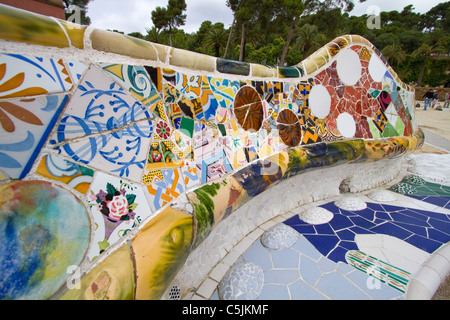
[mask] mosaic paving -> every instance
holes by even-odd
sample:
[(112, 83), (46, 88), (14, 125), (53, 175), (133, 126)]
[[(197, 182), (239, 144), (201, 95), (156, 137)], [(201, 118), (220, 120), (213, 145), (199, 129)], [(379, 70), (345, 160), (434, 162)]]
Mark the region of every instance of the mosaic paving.
[[(367, 275), (356, 268), (345, 262), (335, 262), (325, 257), (303, 236), (299, 235), (298, 240), (292, 247), (281, 250), (267, 250), (258, 239), (239, 259), (236, 263), (237, 266), (247, 263), (251, 263), (261, 268), (264, 272), (262, 278), (264, 282), (261, 292), (255, 300), (354, 300), (383, 299), (401, 299), (403, 293), (391, 287), (385, 285), (380, 281)], [(233, 300), (234, 297), (226, 297), (218, 295), (216, 290), (211, 299)]]
[[(88, 271), (79, 284), (82, 289), (76, 292), (62, 286), (63, 275), (44, 292), (35, 295), (34, 287), (44, 286), (53, 275), (28, 267), (28, 281), (0, 293), (1, 299), (30, 297), (45, 299), (59, 291), (57, 299), (159, 299), (190, 253), (210, 234), (211, 230), (249, 200), (285, 179), (312, 169), (356, 162), (362, 163), (402, 156), (411, 153), (423, 144), (424, 136), (414, 120), (414, 89), (403, 83), (376, 48), (367, 40), (355, 35), (340, 36), (297, 65), (284, 68), (273, 68), (200, 55), (110, 32), (94, 29), (85, 34), (85, 27), (0, 5), (0, 21), (12, 29), (0, 28), (2, 43), (0, 58), (0, 178), (7, 188), (0, 202), (2, 216), (9, 215), (16, 204), (10, 190), (20, 189), (25, 183), (28, 191), (19, 195), (27, 205), (19, 208), (24, 215), (42, 215), (36, 196), (44, 182), (71, 198), (66, 208), (89, 218), (81, 233), (76, 227), (63, 236), (73, 239), (71, 246), (78, 249), (71, 264)], [(333, 219), (326, 224), (311, 226), (294, 219), (286, 222), (333, 262), (344, 262), (347, 250), (356, 250), (352, 236), (362, 232), (392, 234), (431, 251), (445, 241), (448, 219), (401, 207), (391, 208), (370, 204), (361, 212), (342, 210), (331, 204), (324, 207), (334, 213)], [(60, 236), (52, 224), (61, 224), (65, 228), (74, 217), (56, 215), (40, 233), (27, 233), (14, 239), (19, 247), (24, 238), (36, 241), (36, 247), (23, 249), (24, 256), (31, 250), (42, 268), (51, 263), (42, 257), (51, 254), (41, 240), (55, 238), (56, 253), (64, 249), (58, 243)], [(4, 222), (0, 237), (5, 251), (12, 255), (11, 229), (19, 234), (23, 221)], [(0, 264), (0, 270), (10, 278), (22, 271), (24, 260), (19, 254), (17, 262)], [(122, 57), (121, 62), (101, 61), (101, 52)], [(88, 54), (98, 54), (92, 61), (80, 58), (79, 48)], [(92, 239), (87, 251), (86, 238)], [(61, 205), (59, 201), (48, 212)], [(42, 226), (33, 224), (30, 230)]]
[[(220, 282), (220, 286), (226, 285), (231, 286), (238, 280), (232, 277), (234, 270), (245, 263), (259, 266), (264, 273), (259, 277), (264, 284), (260, 293), (255, 300), (312, 300), (330, 299), (334, 300), (403, 299), (413, 275), (417, 271), (415, 259), (422, 263), (426, 257), (450, 241), (450, 211), (444, 209), (431, 211), (410, 207), (403, 207), (380, 203), (367, 203), (367, 209), (348, 211), (338, 208), (333, 201), (315, 208), (326, 208), (335, 215), (330, 221), (314, 224), (307, 223), (302, 221), (304, 210), (266, 231), (243, 253)], [(394, 237), (402, 243), (393, 254), (383, 250), (378, 241), (370, 240), (378, 258), (362, 251), (368, 249), (367, 245), (357, 239), (358, 235), (369, 235)], [(235, 296), (222, 296), (217, 289), (209, 299), (238, 300)], [(281, 229), (288, 236), (279, 237)], [(406, 244), (412, 245), (417, 251), (409, 249)], [(272, 240), (271, 246), (266, 245), (268, 238)], [(364, 202), (362, 195), (356, 195), (360, 200)], [(291, 230), (296, 230), (296, 235), (291, 234)], [(398, 203), (398, 199), (387, 201)], [(239, 278), (244, 277), (242, 269)], [(285, 238), (289, 239), (288, 245)], [(317, 211), (319, 215), (323, 212)]]

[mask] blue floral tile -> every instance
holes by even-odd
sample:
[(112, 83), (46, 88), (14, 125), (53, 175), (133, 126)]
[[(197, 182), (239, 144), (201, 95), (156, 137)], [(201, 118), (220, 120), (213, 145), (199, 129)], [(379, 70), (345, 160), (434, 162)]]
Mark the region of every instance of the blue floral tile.
[(77, 61), (71, 61), (66, 63), (67, 68), (69, 71), (71, 75), (73, 83), (78, 83), (81, 79), (84, 74), (89, 67), (89, 66), (84, 63)]
[(61, 153), (94, 168), (106, 170), (115, 175), (128, 178), (134, 181), (141, 181), (153, 128), (152, 116), (146, 108), (121, 87), (106, 76), (104, 72), (92, 66), (84, 77), (71, 99), (58, 125), (56, 134), (52, 138), (51, 143), (55, 144), (55, 148)]

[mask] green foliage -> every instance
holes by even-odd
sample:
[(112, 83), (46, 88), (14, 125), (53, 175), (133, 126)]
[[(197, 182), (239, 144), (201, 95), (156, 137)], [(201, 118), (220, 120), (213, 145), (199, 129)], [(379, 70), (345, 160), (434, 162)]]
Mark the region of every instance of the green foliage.
[(157, 31), (162, 30), (160, 29), (168, 30), (169, 34), (169, 45), (172, 45), (172, 30), (177, 27), (184, 25), (186, 18), (186, 14), (182, 14), (186, 9), (186, 4), (185, 0), (169, 0), (167, 8), (158, 7), (153, 11), (151, 13), (151, 19)]
[[(226, 54), (226, 58), (273, 66), (280, 65), (295, 65), (336, 37), (345, 34), (358, 34), (372, 42), (384, 55), (405, 82), (418, 82), (423, 85), (437, 85), (449, 82), (450, 19), (450, 1), (440, 3), (424, 14), (416, 13), (413, 5), (408, 5), (401, 11), (381, 12), (381, 29), (369, 29), (367, 25), (368, 15), (350, 16), (348, 11), (356, 1), (342, 0), (226, 0), (227, 5), (233, 12), (235, 20), (232, 26), (226, 29), (222, 23), (214, 24), (206, 19), (196, 33), (188, 34), (176, 28), (184, 24), (185, 17), (182, 13), (186, 8), (184, 0), (170, 0), (167, 8), (159, 8), (152, 12), (153, 28), (147, 30), (146, 40), (171, 45), (177, 47), (218, 57), (224, 55), (229, 37), (229, 44)], [(169, 15), (170, 7), (177, 7)], [(139, 33), (132, 36), (140, 37)]]

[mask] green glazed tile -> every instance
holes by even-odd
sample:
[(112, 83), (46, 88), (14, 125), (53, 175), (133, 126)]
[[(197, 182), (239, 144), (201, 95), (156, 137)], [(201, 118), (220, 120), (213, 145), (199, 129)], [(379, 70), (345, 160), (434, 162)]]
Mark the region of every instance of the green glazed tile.
[(248, 76), (250, 73), (250, 64), (245, 62), (241, 62), (230, 60), (218, 58), (216, 62), (217, 71), (224, 73), (234, 74)]
[(294, 67), (280, 67), (278, 68), (280, 77), (291, 78), (300, 77), (300, 73), (298, 69)]
[(194, 129), (194, 120), (189, 118), (183, 117), (182, 116), (180, 124), (179, 131), (188, 136), (191, 138), (193, 137)]
[(390, 137), (394, 137), (399, 135), (398, 133), (392, 125), (388, 122), (385, 127), (381, 136), (385, 138)]

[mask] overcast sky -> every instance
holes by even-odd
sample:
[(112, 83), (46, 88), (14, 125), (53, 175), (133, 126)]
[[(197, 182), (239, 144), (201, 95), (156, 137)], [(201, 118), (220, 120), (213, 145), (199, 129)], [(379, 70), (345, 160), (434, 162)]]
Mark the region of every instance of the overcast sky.
[[(96, 28), (104, 30), (109, 29), (113, 30), (115, 29), (126, 33), (139, 32), (146, 35), (146, 28), (150, 29), (153, 25), (151, 19), (151, 13), (157, 6), (166, 7), (169, 0), (91, 0), (88, 6), (88, 15), (91, 19), (91, 25)], [(187, 8), (186, 12), (187, 17), (185, 26), (181, 27), (188, 33), (196, 32), (203, 21), (209, 20), (213, 23), (222, 22), (227, 29), (231, 24), (233, 19), (232, 11), (226, 5), (226, 0), (186, 0)], [(395, 10), (400, 11), (409, 4), (413, 4), (416, 12), (424, 13), (438, 4), (447, 1), (429, 0), (368, 0), (364, 3), (360, 3), (355, 0), (355, 8), (350, 14), (358, 16), (368, 13), (373, 14), (369, 6), (377, 6), (382, 11), (390, 11)]]

